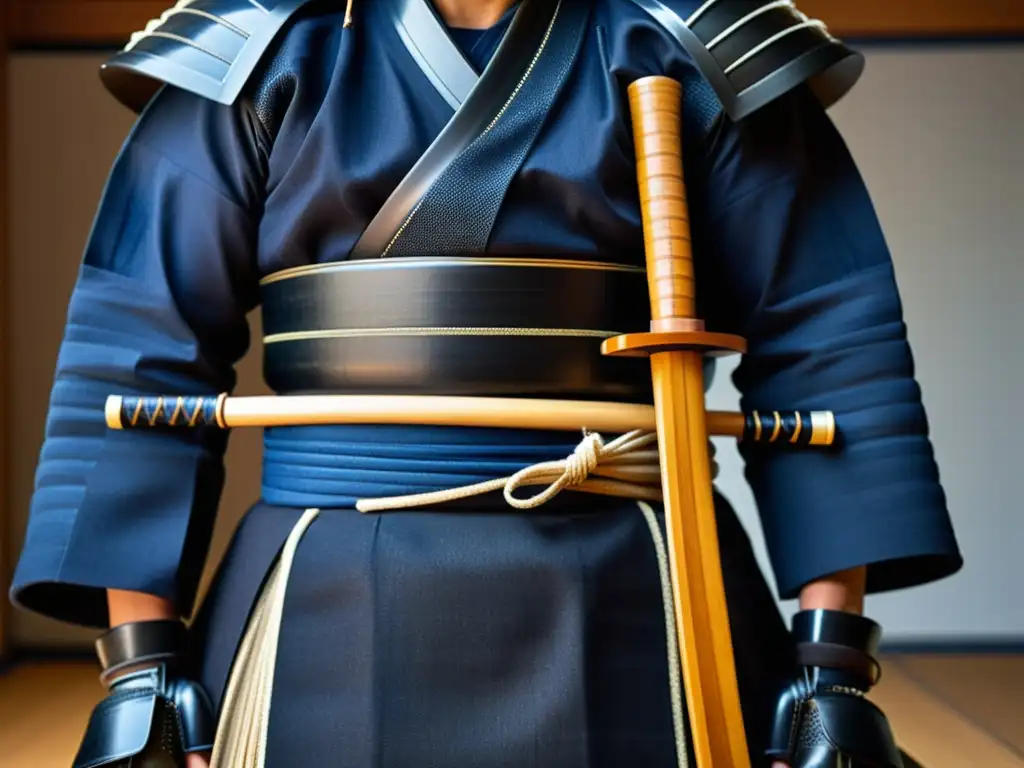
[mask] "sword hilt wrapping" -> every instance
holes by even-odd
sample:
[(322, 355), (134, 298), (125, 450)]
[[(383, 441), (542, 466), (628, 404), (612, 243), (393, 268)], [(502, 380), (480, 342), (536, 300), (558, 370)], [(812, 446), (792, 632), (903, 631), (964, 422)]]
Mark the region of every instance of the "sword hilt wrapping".
[(651, 303), (651, 331), (690, 330), (695, 328), (696, 297), (686, 192), (682, 169), (682, 139), (678, 127), (681, 123), (682, 89), (678, 82), (663, 76), (637, 80), (629, 88), (630, 109), (633, 116), (638, 179)]
[(764, 412), (755, 410), (744, 414), (744, 428), (739, 440), (744, 443), (763, 445), (790, 445), (794, 447), (819, 446), (828, 446), (834, 444), (836, 425), (834, 414), (828, 411), (810, 411)]
[(227, 394), (215, 396), (110, 396), (106, 402), (105, 415), (107, 426), (111, 429), (174, 427), (191, 428), (205, 426), (227, 427), (222, 414)]

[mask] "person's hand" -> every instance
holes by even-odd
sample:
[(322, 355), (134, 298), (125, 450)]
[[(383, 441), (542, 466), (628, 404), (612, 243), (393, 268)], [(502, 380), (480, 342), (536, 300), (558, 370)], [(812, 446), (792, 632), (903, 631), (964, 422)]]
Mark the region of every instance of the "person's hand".
[(186, 768), (209, 768), (210, 753), (197, 753), (187, 755)]

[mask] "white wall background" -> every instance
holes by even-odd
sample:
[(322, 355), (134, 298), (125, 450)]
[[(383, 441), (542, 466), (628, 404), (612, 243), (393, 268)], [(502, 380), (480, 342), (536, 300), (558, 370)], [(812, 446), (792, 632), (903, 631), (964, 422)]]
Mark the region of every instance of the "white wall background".
[[(1024, 261), (1020, 253), (1024, 238), (1024, 46), (868, 50), (868, 68), (860, 85), (832, 112), (866, 177), (892, 248), (942, 474), (967, 564), (958, 576), (935, 585), (870, 599), (867, 609), (884, 624), (889, 639), (1024, 638), (1024, 512), (1024, 464), (1018, 444), (1024, 428), (1019, 392), (1024, 384), (1024, 356), (1016, 336), (1024, 330)], [(66, 303), (104, 178), (131, 120), (101, 89), (95, 74), (101, 55), (24, 54), (13, 57), (11, 69), (12, 383), (15, 406), (10, 426), (13, 451), (11, 499), (13, 555), (20, 546)], [(258, 432), (236, 432), (229, 453), (229, 481), (212, 554), (216, 562), (236, 521), (258, 492)], [(767, 564), (756, 514), (733, 444), (720, 443), (721, 483), (752, 533), (763, 567)], [(77, 645), (93, 635), (17, 613), (12, 626), (15, 645)], [(710, 396), (709, 408), (735, 408), (737, 397), (723, 366)], [(258, 347), (242, 365), (242, 393), (260, 392)]]
[[(959, 575), (933, 585), (869, 598), (865, 611), (882, 622), (889, 640), (1024, 639), (1024, 453), (1020, 442), (1024, 424), (1024, 407), (1018, 404), (1024, 384), (1024, 112), (1024, 47), (878, 47), (866, 48), (868, 63), (860, 84), (831, 111), (866, 179), (892, 252), (942, 479), (966, 563)], [(719, 444), (720, 486), (736, 504), (756, 543), (763, 567), (767, 562), (753, 504), (734, 445)], [(736, 408), (737, 395), (723, 366), (710, 396), (709, 408)], [(797, 606), (785, 604), (787, 616)]]

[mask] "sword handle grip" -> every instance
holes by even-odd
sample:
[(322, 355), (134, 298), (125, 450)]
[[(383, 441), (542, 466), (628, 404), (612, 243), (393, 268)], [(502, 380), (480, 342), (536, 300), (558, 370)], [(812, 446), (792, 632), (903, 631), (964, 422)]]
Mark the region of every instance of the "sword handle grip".
[(699, 330), (701, 325), (694, 320), (696, 312), (694, 274), (687, 199), (682, 167), (682, 87), (676, 80), (662, 76), (651, 76), (632, 82), (628, 89), (633, 128), (651, 304), (651, 331)]
[(789, 445), (795, 447), (820, 446), (830, 446), (834, 443), (836, 435), (836, 424), (834, 414), (829, 411), (809, 411), (763, 412), (755, 410), (744, 414), (744, 427), (740, 442), (758, 445)]
[(106, 400), (105, 415), (108, 428), (113, 429), (176, 427), (192, 428), (204, 426), (226, 427), (223, 418), (223, 406), (227, 396), (222, 394), (218, 396), (111, 396)]

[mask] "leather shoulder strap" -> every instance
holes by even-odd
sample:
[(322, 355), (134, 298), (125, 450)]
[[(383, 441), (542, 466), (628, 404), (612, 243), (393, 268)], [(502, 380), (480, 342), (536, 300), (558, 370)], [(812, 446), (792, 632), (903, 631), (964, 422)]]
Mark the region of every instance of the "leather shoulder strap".
[(175, 5), (130, 38), (128, 45), (101, 67), (101, 79), (108, 90), (123, 104), (138, 113), (143, 110), (162, 85), (171, 85), (223, 104), (232, 104), (243, 89), (265, 53), (290, 18), (311, 0), (180, 0)]
[(806, 82), (825, 108), (832, 106), (856, 84), (865, 67), (863, 55), (851, 49), (829, 33), (824, 23), (808, 17), (799, 10), (793, 0), (707, 0), (685, 18), (661, 0), (631, 0), (655, 19), (679, 42), (714, 89), (729, 119), (738, 121)]

